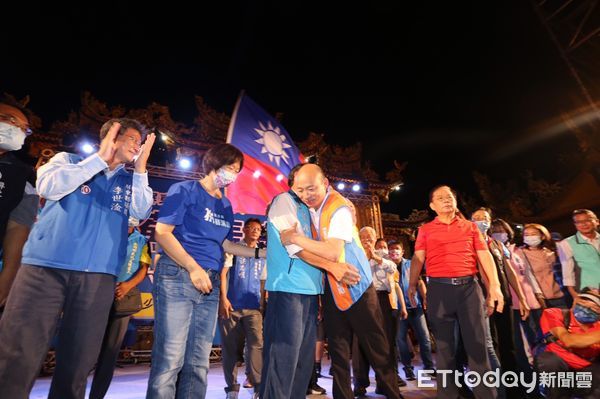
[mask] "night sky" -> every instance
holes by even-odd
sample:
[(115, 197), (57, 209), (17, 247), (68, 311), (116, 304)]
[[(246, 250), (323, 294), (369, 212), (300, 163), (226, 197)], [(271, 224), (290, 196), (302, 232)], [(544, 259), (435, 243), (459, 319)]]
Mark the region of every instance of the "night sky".
[(310, 131), (324, 133), (328, 143), (346, 146), (362, 141), (365, 159), (383, 176), (395, 160), (408, 161), (404, 186), (382, 209), (407, 216), (411, 209), (427, 207), (427, 190), (438, 183), (451, 183), (461, 192), (478, 198), (471, 171), (476, 169), (501, 179), (532, 170), (536, 176), (554, 178), (560, 152), (575, 148), (575, 140), (567, 134), (508, 151), (504, 149), (540, 134), (536, 126), (584, 103), (581, 95), (529, 1), (434, 2), (373, 1), (356, 4), (303, 1), (279, 2), (252, 1), (242, 2), (222, 1), (211, 7), (186, 4), (106, 1), (65, 9), (53, 2), (21, 6), (2, 22), (4, 50), (0, 65), (0, 89), (18, 96), (31, 95), (30, 107), (48, 125), (79, 108), (80, 94), (85, 89), (107, 104), (141, 108), (153, 101), (168, 105), (175, 119), (190, 123), (195, 115), (194, 94), (202, 96), (215, 109), (230, 114), (241, 88), (272, 114), (283, 112), (283, 124), (295, 140), (304, 140)]

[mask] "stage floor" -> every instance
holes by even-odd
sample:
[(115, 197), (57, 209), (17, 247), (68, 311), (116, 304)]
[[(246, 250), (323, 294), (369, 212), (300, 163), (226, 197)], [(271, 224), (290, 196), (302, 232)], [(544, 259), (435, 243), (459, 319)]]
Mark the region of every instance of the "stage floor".
[[(145, 395), (149, 373), (150, 363), (125, 365), (117, 368), (110, 388), (107, 394), (106, 399), (144, 399)], [(225, 383), (220, 363), (212, 363), (208, 376), (208, 384), (207, 399), (225, 399), (224, 389)], [(415, 398), (436, 398), (436, 389), (420, 389), (416, 387), (416, 381), (412, 381), (405, 387), (401, 388), (401, 393), (408, 399)], [(324, 377), (319, 379), (319, 384), (328, 391), (326, 395), (309, 395), (310, 399), (327, 399), (332, 398), (332, 378), (328, 376), (329, 366), (329, 360), (323, 359), (322, 373)], [(29, 398), (46, 398), (49, 390), (51, 377), (39, 377), (36, 382)], [(375, 387), (375, 378), (372, 370), (370, 371), (371, 385), (367, 390), (367, 397), (378, 398), (385, 398), (374, 393)], [(239, 397), (241, 399), (251, 398), (252, 390), (242, 388)], [(242, 367), (238, 375), (239, 383), (243, 382), (244, 376)], [(91, 382), (91, 375), (88, 379), (87, 395)], [(420, 364), (415, 364), (415, 371), (420, 368)], [(399, 373), (404, 377), (403, 371)]]

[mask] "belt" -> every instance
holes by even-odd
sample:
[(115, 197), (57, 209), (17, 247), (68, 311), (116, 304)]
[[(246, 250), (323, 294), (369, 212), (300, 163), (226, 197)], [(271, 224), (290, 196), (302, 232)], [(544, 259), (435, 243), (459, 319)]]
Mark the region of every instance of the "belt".
[(475, 276), (471, 275), (472, 276), (452, 277), (428, 277), (428, 281), (433, 282), (441, 283), (443, 284), (458, 285), (462, 285), (467, 284), (473, 281), (475, 281)]

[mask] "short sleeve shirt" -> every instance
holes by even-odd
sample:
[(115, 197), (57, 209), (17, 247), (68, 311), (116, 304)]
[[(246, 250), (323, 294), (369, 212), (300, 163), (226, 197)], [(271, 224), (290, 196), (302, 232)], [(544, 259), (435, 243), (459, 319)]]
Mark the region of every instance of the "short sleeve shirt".
[(426, 272), (428, 277), (459, 277), (477, 274), (477, 250), (488, 250), (486, 242), (475, 224), (470, 221), (456, 217), (448, 224), (441, 222), (437, 217), (432, 221), (420, 227), (415, 246), (415, 251), (426, 250)]
[(221, 245), (233, 227), (233, 212), (231, 204), (226, 197), (216, 198), (208, 194), (198, 181), (185, 181), (174, 184), (170, 187), (159, 214), (158, 222), (175, 226), (173, 234), (185, 249), (201, 267), (220, 271), (224, 261), (224, 252)]
[[(559, 339), (558, 343), (551, 343), (546, 347), (546, 351), (553, 352), (565, 361), (572, 369), (581, 369), (587, 367), (591, 364), (587, 359), (591, 359), (600, 355), (600, 344), (595, 344), (586, 348), (573, 348), (569, 351), (560, 345), (561, 341)], [(565, 327), (562, 309), (556, 308), (545, 309), (540, 320), (540, 326), (544, 334), (548, 333), (552, 328), (559, 327)], [(574, 334), (596, 331), (600, 330), (600, 322), (594, 323), (591, 328), (584, 330), (581, 324), (575, 318), (571, 310), (570, 321), (570, 325), (568, 329), (569, 333)]]

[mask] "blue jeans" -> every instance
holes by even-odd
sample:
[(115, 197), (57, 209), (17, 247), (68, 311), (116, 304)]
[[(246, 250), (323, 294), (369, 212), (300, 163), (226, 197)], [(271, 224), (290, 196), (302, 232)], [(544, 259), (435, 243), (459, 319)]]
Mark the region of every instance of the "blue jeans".
[(397, 343), (399, 350), (402, 364), (406, 367), (412, 367), (411, 362), (411, 357), (407, 341), (407, 334), (409, 325), (411, 326), (417, 337), (419, 344), (421, 358), (425, 369), (434, 369), (433, 359), (432, 361), (431, 343), (428, 329), (422, 307), (420, 305), (416, 308), (407, 309), (408, 315), (407, 319), (403, 319), (399, 318), (398, 327)]
[(262, 380), (260, 388), (260, 399), (304, 399), (313, 369), (316, 343), (316, 328), (318, 304), (316, 295), (308, 295), (271, 291), (269, 294), (264, 327), (264, 338)]
[(155, 313), (154, 338), (152, 353), (152, 365), (148, 385), (147, 398), (205, 398), (207, 385), (207, 376), (209, 365), (209, 357), (215, 332), (220, 288), (219, 272), (206, 269), (214, 288), (210, 294), (203, 294), (193, 286), (187, 271), (179, 266), (164, 254), (159, 260), (156, 268), (153, 293)]

